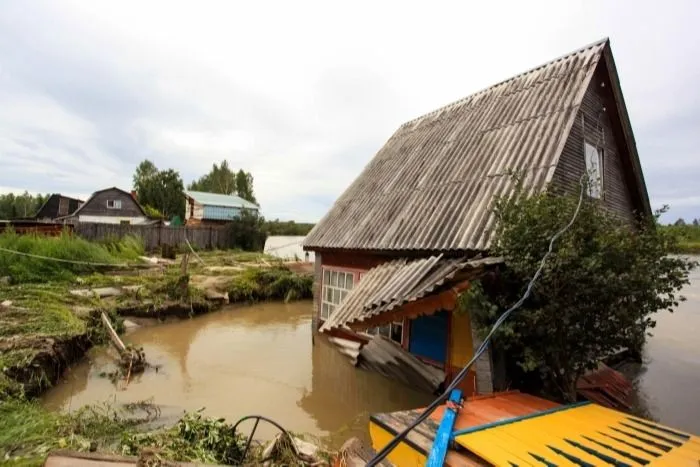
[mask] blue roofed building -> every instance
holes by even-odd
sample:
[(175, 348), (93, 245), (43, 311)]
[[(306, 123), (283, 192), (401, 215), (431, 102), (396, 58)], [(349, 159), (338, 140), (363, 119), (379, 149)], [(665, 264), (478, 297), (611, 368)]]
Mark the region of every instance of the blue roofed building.
[(259, 206), (238, 196), (194, 191), (185, 191), (186, 203), (186, 210), (185, 217), (187, 225), (206, 224), (222, 224), (230, 221), (239, 216), (241, 212), (245, 210), (251, 213), (259, 214)]

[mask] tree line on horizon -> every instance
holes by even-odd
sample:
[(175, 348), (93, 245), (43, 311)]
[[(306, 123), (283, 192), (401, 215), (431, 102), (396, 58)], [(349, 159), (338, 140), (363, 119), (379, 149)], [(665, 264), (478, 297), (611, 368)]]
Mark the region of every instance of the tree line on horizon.
[[(137, 199), (150, 217), (171, 220), (178, 218), (183, 221), (185, 217), (185, 200), (184, 196), (185, 186), (180, 173), (172, 168), (160, 169), (151, 161), (146, 159), (137, 166), (133, 175), (133, 189), (137, 194)], [(187, 185), (187, 190), (207, 192), (228, 195), (236, 195), (257, 205), (254, 191), (252, 174), (242, 169), (232, 170), (227, 160), (223, 160), (220, 164), (214, 163), (210, 171)], [(18, 219), (34, 217), (51, 195), (33, 195), (26, 191), (21, 194), (0, 194), (0, 219)], [(293, 221), (282, 221), (278, 219), (266, 221), (260, 216), (254, 223), (261, 226), (267, 235), (306, 235), (313, 227), (314, 223), (297, 223)]]

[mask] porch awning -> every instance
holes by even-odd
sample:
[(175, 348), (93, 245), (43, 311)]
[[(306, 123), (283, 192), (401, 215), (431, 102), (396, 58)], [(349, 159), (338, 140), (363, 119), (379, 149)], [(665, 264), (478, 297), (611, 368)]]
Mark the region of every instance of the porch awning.
[(402, 258), (384, 263), (369, 270), (340, 305), (324, 323), (320, 330), (325, 331), (340, 327), (356, 326), (371, 319), (376, 326), (375, 317), (395, 311), (404, 305), (419, 300), (444, 289), (455, 282), (476, 278), (487, 268), (504, 262), (502, 258), (489, 257), (469, 260), (464, 258), (460, 259), (444, 258), (440, 255), (417, 259)]

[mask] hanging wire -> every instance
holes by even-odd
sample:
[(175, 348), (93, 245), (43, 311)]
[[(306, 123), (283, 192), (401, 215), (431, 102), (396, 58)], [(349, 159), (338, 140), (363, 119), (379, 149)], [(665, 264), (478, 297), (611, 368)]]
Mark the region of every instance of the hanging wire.
[(376, 466), (416, 427), (428, 418), (433, 411), (444, 401), (448, 398), (453, 389), (457, 387), (467, 374), (473, 364), (487, 349), (492, 337), (513, 311), (519, 308), (529, 297), (536, 282), (542, 273), (547, 260), (553, 253), (554, 243), (572, 226), (580, 211), (584, 196), (585, 187), (584, 183), (587, 177), (585, 172), (580, 180), (580, 191), (578, 203), (570, 221), (551, 237), (547, 251), (541, 260), (538, 268), (528, 284), (525, 292), (519, 300), (501, 315), (492, 327), (488, 334), (479, 347), (472, 358), (455, 377), (442, 394), (437, 398), (408, 426), (402, 432), (398, 434), (367, 463), (368, 467)]

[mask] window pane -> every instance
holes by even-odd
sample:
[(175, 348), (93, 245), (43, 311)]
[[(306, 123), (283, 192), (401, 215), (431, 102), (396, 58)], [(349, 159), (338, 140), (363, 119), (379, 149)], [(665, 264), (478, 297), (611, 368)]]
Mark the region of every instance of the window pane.
[(340, 272), (338, 274), (338, 287), (341, 288), (345, 288), (345, 274), (346, 273)]
[(353, 284), (354, 278), (352, 274), (350, 272), (346, 277), (346, 289), (350, 290), (353, 288)]
[(326, 270), (324, 270), (324, 274), (323, 281), (324, 284), (329, 284), (330, 282), (330, 271)]
[(379, 327), (379, 334), (385, 337), (390, 337), (390, 325), (386, 325)]
[(595, 198), (600, 198), (602, 190), (601, 167), (601, 155), (598, 148), (588, 143), (585, 143), (585, 162), (587, 174), (589, 178), (588, 183), (588, 195)]
[(328, 316), (330, 317), (333, 313), (335, 309), (335, 306), (331, 305), (328, 305), (328, 311), (329, 309)]
[(395, 324), (395, 323), (391, 325), (391, 334), (390, 339), (400, 344), (402, 341), (402, 330), (403, 326), (400, 324)]
[(340, 302), (340, 291), (336, 289), (334, 289), (333, 292), (333, 298), (332, 302), (335, 304), (339, 304)]
[(334, 271), (331, 271), (331, 285), (333, 286), (337, 286), (338, 280), (338, 272)]
[(325, 300), (328, 302), (332, 302), (332, 298), (333, 290), (329, 287), (325, 287)]
[(342, 291), (341, 294), (341, 303), (345, 300), (345, 296), (346, 297), (348, 292), (346, 291)]
[(328, 305), (325, 303), (322, 304), (321, 316), (323, 319), (327, 319), (328, 317)]

